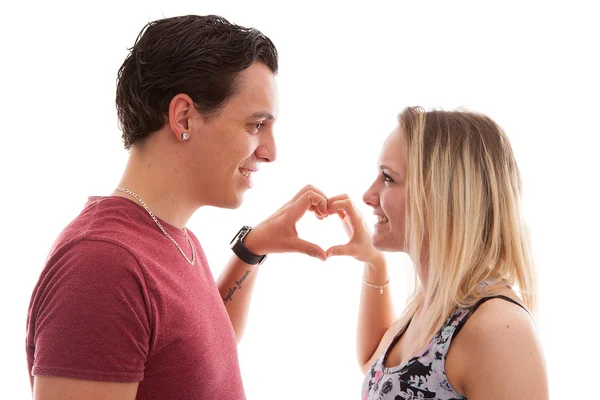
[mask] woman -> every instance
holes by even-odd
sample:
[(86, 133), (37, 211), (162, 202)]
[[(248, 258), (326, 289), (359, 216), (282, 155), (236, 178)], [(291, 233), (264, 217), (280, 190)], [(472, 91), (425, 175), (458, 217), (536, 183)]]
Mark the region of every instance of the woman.
[[(372, 237), (352, 201), (343, 194), (328, 201), (329, 212), (339, 214), (351, 239), (347, 245), (334, 247), (328, 250), (328, 256), (349, 255), (365, 263), (358, 326), (357, 349), (360, 366), (366, 374), (362, 390), (362, 399), (548, 399), (546, 371), (541, 348), (531, 313), (535, 312), (535, 278), (525, 225), (520, 212), (521, 180), (509, 141), (501, 129), (487, 116), (466, 112), (425, 111), (420, 108), (407, 108), (399, 115), (399, 125), (386, 140), (380, 155), (378, 177), (362, 198), (378, 218)], [(382, 251), (405, 251), (412, 259), (416, 278), (413, 292), (401, 317), (396, 321), (389, 291), (387, 269)]]

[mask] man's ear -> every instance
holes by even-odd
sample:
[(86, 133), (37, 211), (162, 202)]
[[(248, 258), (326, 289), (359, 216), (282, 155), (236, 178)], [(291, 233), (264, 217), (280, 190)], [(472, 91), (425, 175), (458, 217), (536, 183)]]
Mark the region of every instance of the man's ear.
[(169, 105), (169, 124), (172, 131), (178, 140), (185, 140), (189, 139), (191, 133), (190, 130), (190, 123), (193, 116), (196, 111), (193, 101), (188, 95), (183, 93), (174, 96)]

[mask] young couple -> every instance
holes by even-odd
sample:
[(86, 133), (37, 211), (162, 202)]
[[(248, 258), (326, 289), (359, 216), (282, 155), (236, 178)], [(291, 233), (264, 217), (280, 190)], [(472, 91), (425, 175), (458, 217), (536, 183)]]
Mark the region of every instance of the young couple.
[[(81, 212), (58, 236), (32, 295), (27, 322), (27, 357), (34, 399), (245, 399), (236, 349), (244, 330), (254, 283), (261, 263), (272, 253), (298, 252), (322, 259), (346, 254), (365, 264), (358, 325), (358, 362), (365, 375), (360, 399), (548, 399), (548, 390), (543, 355), (531, 314), (535, 311), (535, 277), (520, 204), (521, 180), (508, 138), (494, 121), (482, 114), (408, 108), (399, 114), (398, 125), (383, 144), (373, 182), (362, 198), (378, 218), (373, 234), (347, 195), (329, 197), (309, 185), (267, 219), (252, 228), (242, 227), (232, 243), (232, 257), (215, 283), (197, 236), (184, 227), (194, 212), (202, 206), (238, 208), (261, 163), (277, 160), (273, 126), (278, 114), (277, 85), (278, 54), (272, 42), (259, 31), (235, 25), (218, 16), (184, 16), (153, 21), (144, 28), (118, 73), (116, 101), (124, 143), (131, 155), (121, 180), (111, 196), (91, 197)], [(338, 214), (350, 238), (348, 244), (326, 250), (299, 238), (294, 225), (308, 210), (323, 218)], [(417, 279), (406, 308), (399, 318), (393, 312), (384, 251), (405, 251), (412, 259)]]

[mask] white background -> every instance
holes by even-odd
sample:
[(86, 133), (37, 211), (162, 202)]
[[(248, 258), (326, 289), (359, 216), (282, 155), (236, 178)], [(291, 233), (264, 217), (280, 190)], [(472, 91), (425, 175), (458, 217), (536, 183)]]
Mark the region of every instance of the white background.
[[(540, 281), (540, 334), (545, 350), (552, 398), (592, 398), (596, 392), (599, 351), (597, 332), (599, 210), (597, 201), (599, 128), (599, 14), (589, 3), (473, 2), (396, 2), (393, 6), (371, 0), (355, 7), (348, 2), (277, 2), (169, 1), (127, 2), (26, 2), (0, 6), (3, 21), (0, 25), (1, 205), (1, 295), (0, 398), (30, 398), (24, 346), (28, 300), (55, 235), (80, 211), (88, 195), (108, 195), (118, 182), (127, 157), (120, 140), (114, 103), (116, 73), (142, 26), (150, 20), (184, 14), (219, 14), (236, 23), (260, 29), (274, 41), (280, 54), (280, 118), (275, 128), (279, 157), (274, 165), (264, 165), (240, 210), (200, 209), (187, 226), (200, 237), (216, 277), (231, 254), (227, 243), (242, 224), (254, 225), (277, 209), (308, 182), (330, 195), (348, 192), (372, 223), (374, 219), (360, 198), (376, 174), (376, 159), (384, 137), (394, 128), (396, 114), (409, 105), (451, 108), (465, 107), (488, 114), (505, 128), (512, 142), (525, 184), (525, 213), (531, 229)], [(355, 329), (362, 266), (351, 259), (332, 259), (325, 263), (300, 255), (273, 255), (261, 269), (245, 337), (238, 350), (248, 399), (358, 399), (362, 378), (355, 359)], [(321, 224), (310, 215), (298, 225), (301, 235), (326, 247), (346, 239), (336, 218)], [(404, 304), (411, 265), (402, 256), (389, 255), (397, 311)]]

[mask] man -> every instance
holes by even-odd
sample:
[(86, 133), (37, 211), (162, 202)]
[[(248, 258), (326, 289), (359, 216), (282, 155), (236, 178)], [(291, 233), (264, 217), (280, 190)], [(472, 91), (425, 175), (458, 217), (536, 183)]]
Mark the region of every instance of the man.
[(236, 26), (217, 16), (185, 16), (154, 21), (143, 29), (119, 72), (116, 101), (125, 146), (131, 153), (121, 181), (111, 197), (91, 197), (82, 212), (58, 237), (32, 295), (27, 322), (27, 356), (34, 398), (40, 400), (59, 398), (142, 399), (245, 399), (235, 346), (242, 336), (258, 266), (270, 252), (302, 252), (325, 260), (326, 254), (319, 246), (298, 239), (294, 223), (309, 209), (321, 218), (327, 215), (326, 196), (309, 186), (302, 190), (287, 204), (252, 230), (244, 226), (233, 243), (234, 254), (215, 284), (198, 239), (184, 227), (197, 208), (208, 205), (225, 208), (240, 207), (244, 192), (252, 186), (252, 176), (263, 162), (273, 162), (277, 156), (272, 127), (277, 117), (277, 52), (271, 41), (257, 30)]

